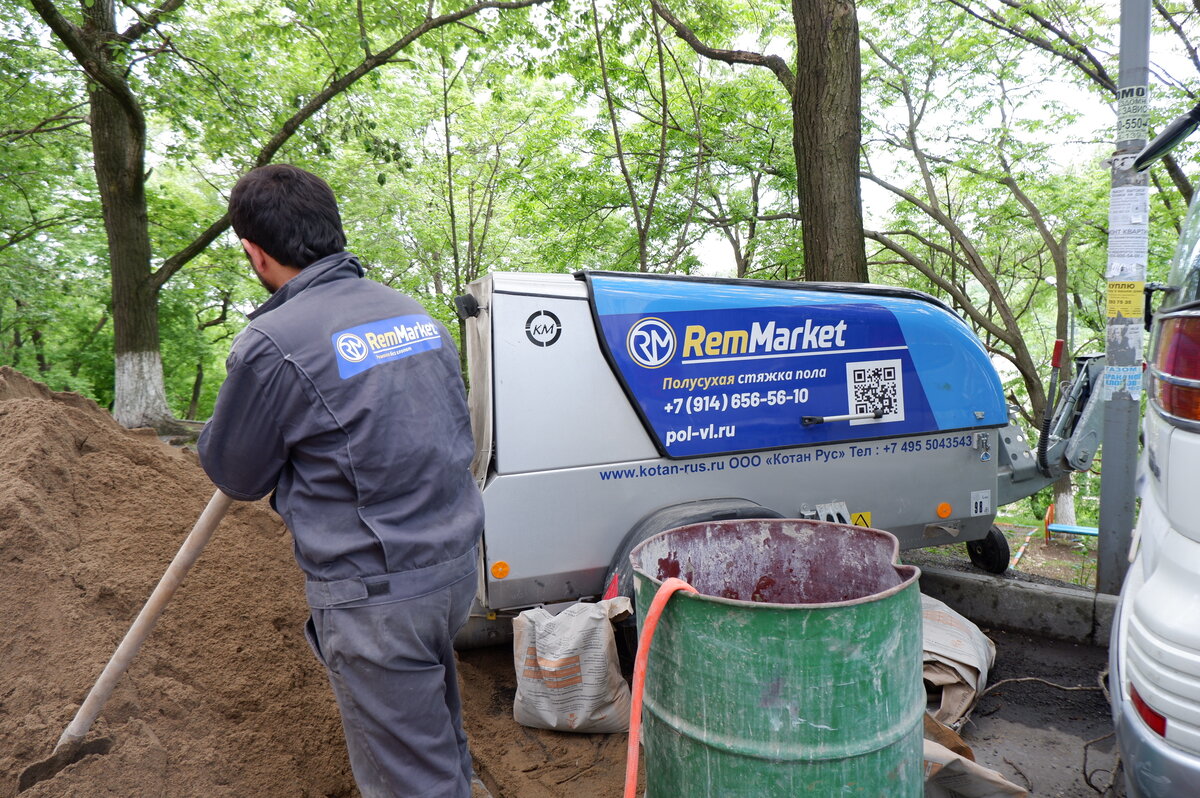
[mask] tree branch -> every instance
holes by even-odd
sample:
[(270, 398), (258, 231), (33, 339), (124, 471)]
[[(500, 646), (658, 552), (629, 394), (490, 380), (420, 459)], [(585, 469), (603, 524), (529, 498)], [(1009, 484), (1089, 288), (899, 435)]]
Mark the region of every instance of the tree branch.
[(371, 57), (370, 43), (365, 24), (362, 0), (357, 0), (356, 5), (356, 15), (359, 28), (360, 44), (364, 52), (366, 59)]
[(664, 172), (667, 150), (668, 122), (670, 118), (666, 82), (666, 70), (662, 32), (657, 20), (653, 18), (658, 67), (658, 73), (661, 110), (659, 151), (650, 195), (646, 205), (646, 216), (645, 223), (648, 232)]
[(1021, 0), (1001, 0), (1002, 3), (1029, 17), (1044, 30), (1068, 45), (1069, 49), (1065, 50), (1058, 46), (1051, 39), (1031, 33), (1004, 19), (998, 12), (988, 9), (986, 15), (973, 8), (969, 0), (950, 0), (951, 3), (970, 15), (990, 26), (1014, 36), (1074, 65), (1101, 88), (1116, 96), (1117, 86), (1104, 67), (1086, 46), (1064, 31), (1057, 28), (1046, 19), (1035, 13)]
[(0, 241), (0, 253), (9, 248), (37, 235), (38, 233), (55, 227), (78, 223), (81, 218), (74, 216), (64, 215), (33, 222), (17, 230), (7, 233), (6, 237)]
[(956, 305), (977, 325), (999, 340), (1007, 341), (1008, 333), (977, 308), (964, 290), (959, 286), (939, 273), (927, 262), (884, 232), (864, 230), (866, 238), (873, 240), (898, 256), (953, 298)]
[[(87, 121), (85, 116), (71, 116), (70, 113), (81, 107), (83, 102), (72, 106), (67, 109), (42, 120), (31, 128), (22, 130), (20, 129), (0, 130), (0, 138), (4, 138), (14, 142), (26, 137), (34, 136), (38, 134), (64, 130), (82, 124)], [(63, 124), (54, 124), (62, 121)]]
[(627, 166), (610, 87), (607, 67), (595, 1), (592, 0), (591, 6), (594, 32), (603, 87), (613, 135), (618, 162), (629, 196), (638, 238), (639, 262), (640, 270), (646, 271), (647, 265), (645, 258), (645, 238), (648, 221), (644, 229), (642, 211), (638, 201), (636, 190)]
[(894, 185), (872, 173), (860, 171), (860, 176), (875, 183), (899, 197), (920, 210), (943, 227), (962, 248), (966, 256), (963, 262), (981, 281), (986, 279), (987, 272), (982, 259), (966, 233), (947, 213), (938, 206), (922, 200), (914, 194)]
[(1180, 166), (1176, 158), (1172, 155), (1168, 154), (1162, 160), (1163, 165), (1176, 188), (1180, 193), (1184, 200), (1185, 205), (1190, 205), (1193, 197), (1193, 187), (1191, 182)]
[[(1033, 10), (1034, 5), (1023, 0), (999, 0), (1004, 4), (1026, 16), (1044, 31), (1052, 35), (1066, 45), (1066, 50), (1050, 39), (1024, 30), (1006, 19), (998, 12), (988, 9), (986, 14), (975, 9), (971, 0), (949, 0), (966, 13), (990, 26), (1019, 38), (1073, 65), (1098, 87), (1116, 97), (1118, 87), (1101, 62), (1084, 43)], [(1190, 202), (1193, 190), (1192, 185), (1173, 155), (1163, 157), (1163, 163), (1174, 184), (1186, 201)], [(1156, 1), (1154, 5), (1170, 27), (1179, 35), (1192, 62), (1200, 69), (1200, 56), (1165, 7)], [(1193, 0), (1192, 6), (1200, 12), (1200, 2)]]
[(232, 300), (230, 292), (223, 292), (221, 295), (221, 303), (219, 315), (210, 320), (202, 321), (198, 321), (198, 329), (202, 330), (210, 328), (224, 323), (227, 319)]
[(1177, 236), (1182, 233), (1179, 215), (1174, 212), (1174, 206), (1169, 196), (1163, 186), (1158, 174), (1155, 170), (1151, 170), (1149, 174), (1156, 191), (1168, 212)]
[(163, 15), (175, 11), (183, 5), (184, 0), (166, 0), (163, 5), (144, 15), (134, 9), (139, 17), (139, 21), (133, 24), (120, 35), (123, 40), (130, 42), (140, 39), (144, 34), (153, 29), (159, 24)]
[[(748, 215), (745, 220), (753, 220), (761, 222), (766, 221), (777, 221), (786, 220), (798, 222), (802, 221), (801, 215), (796, 212), (782, 212), (780, 213), (762, 214)], [(717, 226), (732, 225), (744, 220), (726, 216), (710, 215), (704, 221)]]
[(796, 85), (795, 76), (784, 59), (778, 56), (768, 55), (742, 50), (730, 50), (714, 48), (703, 43), (692, 30), (671, 13), (659, 0), (651, 0), (651, 5), (655, 13), (674, 29), (677, 36), (688, 44), (698, 54), (709, 59), (731, 64), (746, 64), (765, 67), (773, 72), (790, 96), (795, 97)]
[(30, 0), (30, 4), (66, 47), (86, 74), (110, 93), (124, 109), (134, 129), (132, 133), (140, 139), (144, 136), (145, 122), (141, 108), (122, 75), (106, 66), (104, 57), (86, 41), (82, 31), (62, 15), (51, 0)]
[(1174, 32), (1196, 70), (1200, 73), (1200, 57), (1190, 38), (1184, 30), (1182, 26), (1160, 0), (1154, 0), (1154, 8)]
[[(488, 9), (509, 10), (544, 4), (550, 0), (485, 0), (460, 10), (436, 17), (429, 17), (391, 45), (377, 54), (367, 57), (355, 68), (323, 89), (283, 124), (281, 128), (260, 151), (254, 162), (255, 167), (267, 164), (304, 123), (333, 99), (376, 68), (391, 62), (395, 55), (426, 33)], [(169, 258), (153, 274), (150, 281), (155, 289), (159, 289), (180, 269), (199, 254), (229, 226), (229, 216), (225, 214), (182, 250)], [(36, 3), (48, 3), (48, 0), (30, 0)]]

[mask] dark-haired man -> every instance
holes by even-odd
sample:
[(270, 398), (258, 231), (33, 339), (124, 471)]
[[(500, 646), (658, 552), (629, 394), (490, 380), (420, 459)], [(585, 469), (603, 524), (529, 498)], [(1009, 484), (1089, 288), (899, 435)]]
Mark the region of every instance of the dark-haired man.
[(201, 462), (217, 487), (235, 498), (253, 501), (267, 494), (292, 533), (297, 561), (305, 573), (311, 615), (305, 630), (312, 648), (327, 669), (338, 702), (355, 779), (364, 798), (431, 796), (465, 798), (471, 794), (471, 763), (463, 730), (452, 640), (466, 620), (476, 587), (477, 544), (482, 530), (482, 501), (469, 469), (473, 446), (457, 353), (448, 332), (413, 299), (363, 277), (358, 260), (348, 252), (335, 196), (324, 180), (291, 165), (270, 165), (254, 169), (239, 180), (229, 199), (232, 225), (258, 278), (271, 294), (234, 342), (227, 363), (228, 375), (198, 445)]

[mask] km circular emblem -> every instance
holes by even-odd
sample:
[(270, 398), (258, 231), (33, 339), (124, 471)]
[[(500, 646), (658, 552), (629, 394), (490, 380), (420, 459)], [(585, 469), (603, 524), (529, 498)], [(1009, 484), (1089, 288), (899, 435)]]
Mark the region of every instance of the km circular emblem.
[(540, 310), (533, 313), (527, 320), (525, 327), (525, 332), (529, 340), (535, 345), (541, 347), (549, 347), (558, 341), (561, 335), (562, 327), (560, 320), (555, 314), (547, 310)]
[(369, 350), (365, 342), (357, 335), (350, 333), (346, 333), (339, 336), (336, 341), (336, 347), (340, 354), (348, 361), (354, 363), (360, 362), (366, 358)]
[(657, 317), (646, 317), (635, 323), (630, 329), (626, 339), (627, 351), (634, 361), (645, 368), (657, 368), (666, 364), (674, 354), (676, 347), (676, 338), (673, 329), (668, 323)]

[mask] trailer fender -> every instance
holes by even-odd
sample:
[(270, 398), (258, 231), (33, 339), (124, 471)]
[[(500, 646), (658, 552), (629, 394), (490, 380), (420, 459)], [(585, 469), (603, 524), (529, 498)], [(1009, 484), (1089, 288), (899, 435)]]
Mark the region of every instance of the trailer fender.
[(663, 507), (648, 514), (631, 528), (622, 541), (605, 577), (605, 597), (621, 595), (634, 599), (633, 569), (630, 560), (631, 551), (643, 541), (664, 531), (691, 524), (721, 520), (742, 519), (783, 518), (781, 514), (750, 500), (739, 498), (717, 498), (700, 500)]

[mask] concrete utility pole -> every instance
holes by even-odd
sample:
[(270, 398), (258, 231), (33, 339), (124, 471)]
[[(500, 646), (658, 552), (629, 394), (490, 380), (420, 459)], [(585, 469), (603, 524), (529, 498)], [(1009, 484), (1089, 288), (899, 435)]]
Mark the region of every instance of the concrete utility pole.
[(1145, 146), (1147, 137), (1150, 18), (1150, 0), (1122, 0), (1117, 133), (1111, 180), (1107, 272), (1106, 366), (1102, 386), (1106, 402), (1103, 432), (1103, 470), (1101, 479), (1097, 592), (1118, 594), (1129, 566), (1127, 558), (1135, 516), (1135, 485), (1142, 378), (1143, 324), (1143, 291), (1146, 275), (1148, 244), (1148, 186), (1146, 173), (1134, 173), (1131, 168), (1136, 154)]

